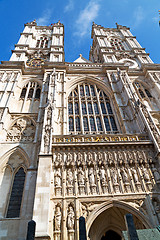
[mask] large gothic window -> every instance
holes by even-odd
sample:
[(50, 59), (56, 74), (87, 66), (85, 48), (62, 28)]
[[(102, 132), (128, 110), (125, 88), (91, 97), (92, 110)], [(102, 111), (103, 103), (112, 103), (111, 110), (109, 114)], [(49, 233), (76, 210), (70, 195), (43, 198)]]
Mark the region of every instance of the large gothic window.
[(17, 172), (15, 175), (11, 192), (8, 208), (7, 213), (7, 218), (16, 218), (20, 216), (20, 212), (22, 199), (24, 186), (25, 178), (25, 173), (23, 168), (21, 167)]
[(68, 98), (68, 114), (69, 132), (74, 134), (81, 133), (91, 134), (94, 133), (114, 133), (118, 132), (118, 131), (115, 120), (110, 102), (108, 97), (105, 93), (105, 92), (99, 89), (96, 85), (92, 85), (83, 83), (83, 84), (78, 85), (70, 94)]

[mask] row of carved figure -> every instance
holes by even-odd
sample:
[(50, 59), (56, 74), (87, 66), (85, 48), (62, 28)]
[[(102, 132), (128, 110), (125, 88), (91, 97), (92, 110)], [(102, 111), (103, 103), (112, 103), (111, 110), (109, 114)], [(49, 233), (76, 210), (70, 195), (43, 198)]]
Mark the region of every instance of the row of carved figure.
[(66, 153), (57, 153), (55, 157), (54, 163), (55, 167), (57, 167), (65, 164), (67, 166), (71, 166), (75, 164), (78, 166), (81, 166), (86, 164), (89, 166), (97, 164), (100, 165), (106, 164), (110, 165), (118, 163), (120, 165), (127, 161), (129, 164), (138, 163), (142, 164), (143, 163), (150, 163), (153, 161), (152, 157), (148, 151), (141, 151), (137, 150), (133, 151), (108, 151), (104, 149), (104, 151), (102, 152), (95, 152), (97, 151), (88, 152), (80, 153), (82, 152)]
[[(153, 163), (152, 166), (147, 165), (140, 165), (129, 167), (125, 166), (119, 167), (111, 167), (109, 168), (105, 166), (95, 167), (91, 166), (87, 167), (69, 168), (62, 170), (62, 168), (55, 168), (54, 173), (54, 179), (55, 195), (61, 195), (64, 190), (66, 195), (81, 194), (92, 194), (120, 192), (133, 192), (150, 191), (154, 188), (159, 185), (160, 181), (160, 175), (159, 171), (155, 167)], [(62, 182), (66, 183), (63, 191), (62, 189)]]
[[(57, 204), (55, 209), (55, 213), (53, 221), (54, 238), (56, 240), (60, 240), (61, 238), (62, 222), (62, 212), (60, 204)], [(75, 217), (74, 208), (71, 204), (68, 206), (67, 213), (66, 225), (68, 232), (68, 239), (70, 240), (74, 239), (74, 235), (75, 221)]]

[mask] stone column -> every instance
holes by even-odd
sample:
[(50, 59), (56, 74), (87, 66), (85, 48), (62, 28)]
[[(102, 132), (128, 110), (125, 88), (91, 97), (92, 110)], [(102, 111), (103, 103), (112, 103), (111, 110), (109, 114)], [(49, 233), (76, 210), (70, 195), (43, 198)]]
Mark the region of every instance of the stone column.
[(36, 191), (35, 198), (33, 215), (33, 219), (36, 223), (36, 230), (35, 239), (50, 239), (49, 232), (48, 234), (49, 228), (49, 208), (50, 196), (51, 180), (52, 160), (52, 155), (40, 155), (39, 158), (38, 174), (37, 176)]

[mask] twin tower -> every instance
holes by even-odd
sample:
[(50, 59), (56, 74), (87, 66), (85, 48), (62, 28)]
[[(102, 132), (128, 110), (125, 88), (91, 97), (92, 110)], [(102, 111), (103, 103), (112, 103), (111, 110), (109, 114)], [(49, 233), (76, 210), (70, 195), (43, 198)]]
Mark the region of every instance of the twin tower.
[(115, 28), (105, 28), (93, 22), (92, 29), (92, 37), (93, 41), (88, 60), (81, 56), (73, 62), (65, 62), (64, 55), (64, 26), (60, 22), (46, 26), (37, 26), (35, 19), (33, 22), (27, 23), (15, 48), (9, 61), (2, 61), (0, 68), (0, 206), (0, 240), (26, 240), (28, 222), (32, 219), (36, 222), (36, 240), (79, 240), (79, 217), (84, 216), (86, 223), (87, 240), (104, 240), (110, 238), (122, 239), (122, 231), (126, 230), (124, 216), (128, 213), (132, 214), (137, 229), (154, 228), (160, 224), (160, 86), (160, 65), (153, 63), (149, 56), (137, 41), (128, 28), (117, 24)]

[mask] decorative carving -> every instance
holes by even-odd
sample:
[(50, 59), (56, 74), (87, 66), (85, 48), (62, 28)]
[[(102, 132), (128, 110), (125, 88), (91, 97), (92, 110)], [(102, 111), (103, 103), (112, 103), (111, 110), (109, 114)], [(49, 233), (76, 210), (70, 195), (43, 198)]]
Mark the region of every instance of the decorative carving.
[(61, 153), (57, 153), (57, 155), (55, 161), (55, 167), (61, 166), (62, 164), (62, 157)]
[(77, 157), (77, 164), (78, 166), (82, 166), (84, 164), (84, 160), (83, 156), (81, 152), (78, 152)]
[(68, 166), (72, 166), (74, 163), (73, 159), (73, 155), (70, 153), (68, 153), (67, 156), (66, 165)]
[(79, 167), (78, 172), (78, 178), (79, 192), (80, 195), (85, 193), (85, 190), (84, 192), (85, 188), (85, 179), (84, 172), (82, 168), (83, 167)]
[(152, 171), (156, 182), (159, 183), (160, 183), (160, 175), (157, 168), (156, 169), (153, 163), (152, 166)]
[(55, 186), (57, 187), (61, 186), (61, 175), (60, 168), (58, 168), (57, 170), (56, 168), (55, 177)]
[(149, 176), (147, 168), (146, 169), (143, 165), (141, 168), (144, 180), (147, 182), (150, 182), (150, 176)]
[(54, 226), (54, 230), (56, 231), (60, 231), (61, 229), (61, 220), (62, 218), (61, 209), (58, 203), (55, 210), (55, 216), (54, 223), (55, 221)]
[(73, 230), (74, 228), (75, 217), (74, 210), (72, 205), (70, 205), (68, 206), (67, 221), (67, 229), (69, 230)]
[(144, 115), (150, 127), (151, 131), (152, 131), (155, 138), (159, 146), (160, 144), (160, 136), (158, 130), (153, 121), (145, 105), (141, 103), (141, 107)]
[(67, 174), (66, 178), (67, 190), (68, 195), (72, 195), (73, 193), (73, 174), (71, 169), (69, 169), (71, 168), (67, 169)]
[(93, 164), (93, 157), (92, 153), (88, 152), (87, 156), (87, 160), (88, 166), (94, 165)]
[(7, 133), (7, 136), (6, 141), (11, 141), (16, 142), (20, 141), (24, 142), (28, 141), (32, 141), (34, 140), (35, 128), (35, 127), (32, 120), (26, 117), (22, 117), (22, 118), (17, 119), (14, 124)]
[(52, 110), (52, 109), (50, 105), (49, 104), (47, 111), (46, 123), (44, 133), (44, 152), (47, 153), (49, 152), (50, 141), (51, 127)]
[(91, 168), (89, 168), (89, 172), (88, 173), (89, 181), (92, 195), (93, 194), (97, 193), (96, 192), (95, 175), (94, 177), (94, 170), (91, 166)]
[(124, 183), (128, 183), (129, 181), (128, 175), (126, 170), (123, 166), (121, 170), (122, 178)]
[(102, 165), (104, 161), (103, 160), (103, 154), (100, 152), (97, 153), (97, 157), (98, 165), (101, 166)]
[(132, 171), (134, 181), (135, 183), (139, 183), (139, 181), (136, 169), (135, 168), (131, 168), (131, 173)]

